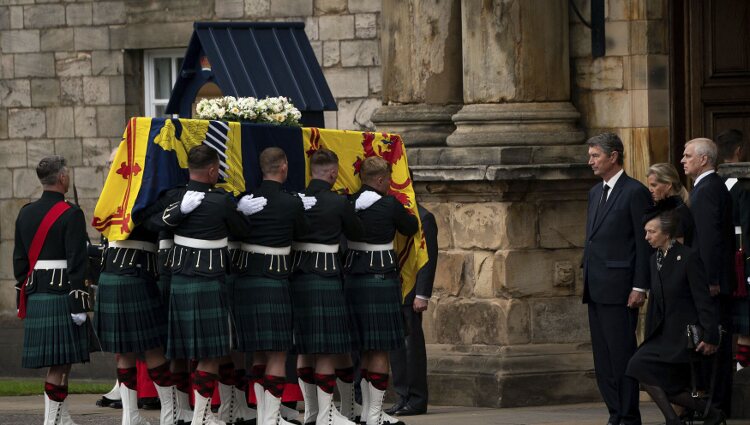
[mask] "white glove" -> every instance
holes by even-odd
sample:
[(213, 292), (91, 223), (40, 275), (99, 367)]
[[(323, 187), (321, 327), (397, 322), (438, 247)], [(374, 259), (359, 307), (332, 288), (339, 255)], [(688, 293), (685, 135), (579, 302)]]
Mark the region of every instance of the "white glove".
[(181, 202), (180, 206), (180, 210), (182, 214), (188, 214), (195, 210), (202, 202), (205, 196), (205, 192), (191, 191), (187, 191), (184, 195)]
[(313, 196), (306, 196), (302, 193), (298, 193), (298, 195), (301, 199), (303, 203), (304, 209), (304, 210), (308, 210), (315, 206), (317, 202), (317, 199)]
[(366, 209), (372, 205), (383, 197), (377, 193), (373, 191), (364, 191), (357, 199), (355, 203), (355, 210), (358, 211)]
[(71, 313), (71, 317), (73, 321), (76, 325), (81, 326), (87, 319), (87, 314), (85, 313)]
[(267, 199), (264, 197), (260, 197), (254, 198), (253, 195), (245, 195), (239, 200), (237, 210), (241, 212), (246, 215), (252, 215), (263, 210), (267, 203)]

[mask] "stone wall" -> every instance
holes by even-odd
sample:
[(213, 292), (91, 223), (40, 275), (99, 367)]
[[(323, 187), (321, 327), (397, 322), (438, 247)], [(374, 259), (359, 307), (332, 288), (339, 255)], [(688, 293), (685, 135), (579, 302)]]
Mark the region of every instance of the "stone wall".
[[(591, 56), (591, 32), (580, 21), (574, 13), (570, 12), (570, 48), (573, 89), (573, 102), (582, 114), (581, 124), (589, 136), (605, 131), (614, 131), (619, 134), (625, 145), (626, 172), (644, 182), (648, 166), (653, 163), (669, 161), (669, 125), (670, 119), (669, 98), (669, 47), (668, 0), (605, 0), (606, 36), (606, 56), (593, 60)], [(573, 0), (586, 20), (590, 19), (590, 0)]]
[[(65, 155), (73, 171), (81, 205), (89, 220), (106, 174), (104, 167), (111, 149), (119, 144), (128, 116), (143, 115), (143, 49), (186, 48), (192, 31), (192, 22), (200, 20), (304, 21), (313, 48), (339, 106), (339, 111), (326, 113), (327, 126), (344, 129), (372, 129), (370, 116), (380, 105), (381, 81), (379, 43), (379, 24), (380, 0), (118, 0), (114, 1), (10, 0), (0, 5), (0, 183), (0, 311), (11, 312), (14, 307), (12, 264), (14, 221), (21, 206), (42, 192), (33, 169), (41, 157), (52, 154)], [(98, 237), (93, 229), (89, 228), (91, 238)]]

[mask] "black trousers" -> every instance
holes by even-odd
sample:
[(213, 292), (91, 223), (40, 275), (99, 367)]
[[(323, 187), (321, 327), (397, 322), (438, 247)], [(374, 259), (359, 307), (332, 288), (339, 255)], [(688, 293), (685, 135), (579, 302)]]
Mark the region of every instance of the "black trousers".
[(408, 334), (404, 348), (390, 352), (392, 379), (393, 388), (403, 401), (416, 410), (426, 410), (428, 402), (427, 371), (425, 341), (422, 325), (422, 313), (416, 313), (413, 309), (413, 305), (403, 305), (403, 313)]
[(637, 348), (636, 333), (638, 309), (629, 309), (626, 305), (614, 305), (594, 303), (588, 303), (588, 310), (596, 379), (601, 394), (610, 414), (609, 421), (614, 424), (641, 425), (641, 419), (638, 405), (639, 401), (638, 381), (625, 375), (628, 363)]
[(712, 405), (724, 411), (728, 417), (731, 413), (732, 383), (735, 370), (732, 349), (732, 302), (731, 295), (718, 294), (716, 299), (719, 315), (719, 323), (725, 331), (722, 336), (721, 342), (714, 359), (714, 356), (705, 357), (701, 365), (702, 373), (702, 387), (707, 390), (710, 386), (711, 376), (713, 369), (713, 362), (717, 360), (716, 370), (715, 387), (712, 401)]

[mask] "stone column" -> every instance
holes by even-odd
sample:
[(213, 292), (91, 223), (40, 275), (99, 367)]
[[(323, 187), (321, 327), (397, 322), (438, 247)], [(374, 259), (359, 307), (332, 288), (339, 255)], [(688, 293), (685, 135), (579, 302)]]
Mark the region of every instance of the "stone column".
[(446, 140), (449, 146), (562, 145), (580, 143), (583, 136), (574, 126), (580, 114), (570, 102), (570, 70), (568, 48), (568, 2), (564, 0), (491, 0), (485, 1), (461, 0), (463, 51), (463, 100), (465, 105), (453, 118), (457, 130)]
[(450, 117), (459, 110), (463, 98), (461, 78), (462, 61), (461, 56), (461, 29), (460, 0), (383, 0), (381, 19), (382, 28), (381, 45), (383, 106), (373, 115), (372, 120), (379, 129), (400, 133), (409, 146), (445, 145), (445, 138), (456, 129)]

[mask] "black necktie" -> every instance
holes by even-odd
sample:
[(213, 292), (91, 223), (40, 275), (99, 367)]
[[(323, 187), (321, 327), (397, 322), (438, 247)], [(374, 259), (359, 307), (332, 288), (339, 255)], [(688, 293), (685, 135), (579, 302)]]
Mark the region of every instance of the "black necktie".
[(610, 188), (607, 184), (604, 184), (601, 198), (597, 207), (594, 218), (594, 223), (598, 219), (598, 215), (599, 213), (603, 208), (606, 203), (607, 199), (608, 192)]
[(606, 184), (604, 184), (602, 194), (598, 207), (600, 210), (606, 203), (608, 194), (610, 187)]

